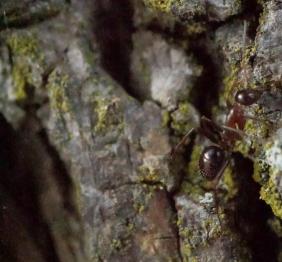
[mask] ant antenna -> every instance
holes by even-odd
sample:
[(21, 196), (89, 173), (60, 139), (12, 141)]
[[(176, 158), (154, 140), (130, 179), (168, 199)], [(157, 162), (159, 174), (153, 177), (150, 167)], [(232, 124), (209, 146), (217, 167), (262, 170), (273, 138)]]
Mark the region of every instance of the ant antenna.
[(175, 147), (173, 147), (169, 154), (170, 155), (170, 159), (171, 157), (172, 159), (179, 150), (181, 146), (186, 144), (191, 141), (190, 140), (190, 138), (189, 140), (191, 134), (196, 131), (195, 128), (191, 128), (180, 141)]

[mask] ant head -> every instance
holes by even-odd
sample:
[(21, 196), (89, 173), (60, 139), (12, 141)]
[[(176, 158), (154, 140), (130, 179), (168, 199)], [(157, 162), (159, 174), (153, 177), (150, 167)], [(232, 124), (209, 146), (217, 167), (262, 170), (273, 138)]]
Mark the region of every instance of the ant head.
[(261, 95), (261, 92), (257, 90), (251, 89), (245, 89), (243, 90), (237, 91), (237, 93), (235, 95), (235, 101), (239, 104), (246, 106), (249, 106), (257, 102)]
[(221, 147), (212, 145), (205, 148), (202, 153), (199, 160), (199, 168), (202, 175), (209, 180), (211, 180), (215, 179), (220, 172), (221, 172), (223, 167), (226, 162), (226, 157), (225, 152)]

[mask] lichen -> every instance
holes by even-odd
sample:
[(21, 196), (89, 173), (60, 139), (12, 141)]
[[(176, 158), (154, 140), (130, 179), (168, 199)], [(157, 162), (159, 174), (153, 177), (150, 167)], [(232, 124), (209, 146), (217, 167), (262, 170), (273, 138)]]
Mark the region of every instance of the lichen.
[(199, 145), (195, 145), (192, 150), (191, 157), (186, 169), (186, 175), (184, 180), (181, 185), (180, 191), (188, 195), (192, 200), (197, 201), (199, 200), (199, 197), (203, 196), (205, 192), (211, 189), (210, 184), (210, 182), (205, 179), (204, 178), (200, 173), (199, 166), (199, 159), (203, 148)]
[(193, 112), (191, 105), (187, 102), (181, 102), (176, 110), (172, 113), (171, 114), (171, 127), (175, 132), (178, 135), (182, 135), (186, 134), (189, 130), (197, 125), (196, 117), (197, 112), (195, 111)]
[(70, 111), (70, 105), (68, 101), (68, 97), (67, 97), (65, 92), (68, 85), (69, 80), (69, 76), (65, 74), (61, 74), (56, 70), (51, 73), (49, 77), (47, 86), (46, 87), (49, 92), (51, 109), (52, 108), (57, 111), (65, 113)]
[(121, 132), (123, 129), (124, 121), (121, 108), (120, 107), (119, 99), (117, 98), (105, 98), (100, 96), (99, 94), (95, 94), (93, 100), (94, 110), (97, 116), (97, 118), (96, 123), (94, 128), (94, 132), (101, 134), (103, 134), (112, 130), (114, 131)]
[(223, 79), (224, 89), (223, 95), (220, 98), (221, 105), (223, 101), (229, 101), (232, 105), (234, 102), (234, 95), (236, 91), (243, 88), (247, 85), (249, 89), (250, 88), (255, 88), (255, 84), (253, 80), (247, 75), (247, 69), (249, 66), (249, 61), (251, 57), (255, 54), (256, 50), (256, 46), (251, 45), (246, 47), (242, 51), (242, 48), (238, 47), (232, 49), (232, 58), (237, 53), (243, 53), (242, 58), (240, 61), (237, 59), (232, 59), (228, 68), (226, 77)]
[(156, 190), (159, 190), (159, 186), (157, 185), (152, 185), (142, 184), (142, 190), (136, 194), (134, 198), (134, 202), (133, 206), (135, 211), (140, 214), (147, 210), (148, 205), (154, 194)]
[(238, 78), (239, 69), (240, 69), (238, 65), (234, 64), (233, 63), (230, 67), (230, 69), (229, 74), (225, 77), (223, 81), (224, 87), (224, 91), (222, 97), (219, 99), (222, 99), (224, 101), (229, 101), (232, 103), (234, 100), (234, 91), (235, 87), (237, 87), (239, 83)]
[(195, 22), (191, 21), (191, 23), (187, 24), (186, 27), (186, 31), (187, 35), (194, 35), (201, 34), (205, 32), (206, 32), (207, 28), (204, 23), (199, 22)]
[(280, 217), (278, 218), (282, 219), (282, 199), (277, 187), (277, 186), (274, 181), (278, 178), (277, 177), (281, 176), (281, 173), (277, 171), (273, 170), (271, 170), (270, 174), (271, 172), (270, 178), (267, 183), (264, 184), (261, 188), (260, 193), (261, 199), (265, 201), (268, 205), (270, 205), (275, 216)]
[(10, 97), (14, 100), (23, 100), (27, 97), (26, 93), (26, 89), (27, 85), (37, 86), (41, 81), (41, 67), (44, 60), (44, 56), (40, 50), (38, 46), (38, 42), (36, 36), (32, 34), (25, 34), (15, 33), (7, 36), (6, 42), (10, 49), (13, 61), (12, 73), (12, 77), (13, 87), (10, 91)]
[(156, 182), (160, 182), (161, 176), (160, 172), (157, 169), (150, 166), (144, 165), (143, 165), (139, 167), (140, 176), (139, 177), (139, 181), (142, 182), (152, 182), (152, 183)]
[(35, 59), (42, 58), (41, 54), (38, 48), (38, 42), (36, 36), (31, 34), (10, 34), (12, 35), (7, 38), (7, 43), (9, 47), (10, 47), (13, 54), (24, 56), (28, 56), (31, 59)]
[(269, 175), (269, 171), (270, 167), (264, 160), (260, 159), (256, 159), (255, 163), (254, 161), (254, 166), (253, 179), (258, 183), (262, 185), (267, 182), (266, 179), (268, 179)]
[(235, 197), (238, 191), (238, 184), (234, 178), (234, 175), (231, 167), (229, 165), (225, 170), (223, 176), (223, 182), (225, 185), (228, 193), (225, 196), (226, 201)]
[(167, 110), (166, 110), (162, 112), (162, 127), (168, 127), (171, 119), (170, 114)]
[(12, 73), (13, 85), (14, 87), (10, 95), (11, 95), (12, 99), (14, 99), (18, 101), (25, 100), (27, 97), (26, 90), (27, 78), (28, 74), (30, 74), (28, 67), (24, 66), (26, 65), (15, 64), (12, 69)]
[(120, 239), (113, 239), (111, 244), (111, 248), (117, 251), (119, 251), (122, 247), (122, 243)]
[(145, 4), (146, 5), (154, 9), (164, 12), (169, 12), (172, 4), (173, 0), (143, 0)]

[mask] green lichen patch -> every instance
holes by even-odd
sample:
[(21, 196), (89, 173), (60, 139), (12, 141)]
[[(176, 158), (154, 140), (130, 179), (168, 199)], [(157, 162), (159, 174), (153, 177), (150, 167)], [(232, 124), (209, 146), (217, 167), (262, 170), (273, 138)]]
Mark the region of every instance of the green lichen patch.
[(17, 101), (26, 99), (27, 96), (26, 91), (26, 87), (29, 85), (36, 87), (41, 85), (42, 81), (42, 74), (43, 70), (42, 66), (44, 62), (44, 55), (40, 51), (38, 42), (36, 36), (30, 33), (13, 33), (6, 38), (6, 42), (9, 47), (11, 51), (12, 61), (12, 80), (13, 84), (12, 88), (9, 92), (10, 98)]
[(269, 177), (270, 166), (263, 160), (261, 159), (257, 159), (254, 163), (254, 168), (253, 179), (258, 183), (262, 185), (267, 182), (267, 181)]
[(171, 114), (171, 128), (175, 131), (176, 135), (183, 135), (187, 133), (190, 129), (198, 125), (198, 116), (196, 110), (187, 102), (181, 102), (178, 107), (179, 108), (172, 113)]
[(120, 100), (117, 98), (113, 97), (105, 98), (100, 96), (96, 94), (93, 99), (93, 102), (94, 110), (96, 114), (96, 122), (94, 128), (94, 132), (101, 134), (115, 130), (115, 131), (120, 132), (123, 130), (124, 126), (124, 120), (122, 112), (123, 111), (121, 107)]
[(62, 74), (56, 70), (54, 70), (50, 75), (48, 81), (48, 83), (46, 87), (49, 92), (50, 101), (50, 105), (53, 110), (60, 112), (65, 113), (70, 111), (70, 107), (69, 100), (66, 94), (66, 90), (69, 84), (69, 76), (65, 74)]
[(140, 177), (139, 175), (139, 180), (142, 184), (142, 182), (155, 183), (161, 183), (165, 181), (162, 181), (162, 175), (160, 171), (152, 166), (144, 165), (143, 165), (139, 167)]
[(172, 4), (173, 0), (143, 0), (145, 4), (146, 6), (147, 4), (147, 6), (160, 11), (165, 12), (169, 12)]
[(133, 207), (136, 212), (136, 213), (140, 214), (146, 211), (148, 207), (150, 201), (155, 193), (156, 190), (159, 190), (159, 187), (154, 185), (152, 185), (142, 184), (142, 190), (137, 192), (136, 190), (136, 194), (137, 193), (134, 197), (134, 202)]
[(225, 197), (226, 201), (233, 198), (237, 195), (238, 191), (238, 183), (237, 183), (235, 178), (231, 167), (229, 165), (225, 170), (223, 176), (223, 182), (226, 187), (227, 191), (227, 193)]
[(206, 27), (205, 23), (201, 22), (197, 22), (191, 21), (191, 23), (188, 23), (186, 26), (186, 34), (189, 36), (201, 34), (207, 31), (207, 25)]
[[(248, 69), (250, 69), (249, 62), (250, 58), (254, 55), (256, 51), (256, 47), (251, 45), (246, 47), (242, 51), (242, 48), (238, 46), (237, 48), (232, 47), (232, 57), (240, 57), (240, 60), (236, 59), (232, 59), (228, 68), (227, 69), (227, 74), (223, 81), (224, 86), (224, 90), (223, 94), (220, 99), (221, 104), (223, 101), (229, 101), (232, 105), (234, 102), (234, 95), (238, 89), (242, 89), (247, 87), (250, 88), (255, 88), (255, 83), (249, 75)], [(239, 55), (243, 52), (243, 56)]]
[(16, 55), (27, 56), (31, 59), (35, 59), (42, 58), (39, 51), (38, 46), (38, 42), (36, 36), (31, 34), (12, 34), (12, 35), (8, 37), (6, 41), (8, 45), (11, 49), (12, 53)]
[(170, 114), (169, 112), (165, 110), (166, 111), (162, 111), (162, 127), (168, 127), (171, 119)]
[(195, 145), (191, 154), (191, 158), (189, 163), (187, 167), (186, 175), (185, 179), (181, 185), (181, 189), (180, 191), (190, 196), (194, 201), (198, 201), (199, 197), (203, 195), (205, 192), (205, 188), (209, 187), (207, 186), (208, 182), (204, 179), (200, 173), (199, 166), (199, 161), (200, 155), (202, 151), (202, 147), (197, 145)]
[(26, 89), (27, 81), (28, 83), (27, 77), (28, 77), (30, 73), (29, 68), (24, 65), (19, 64), (15, 64), (12, 69), (12, 73), (13, 85), (14, 87), (11, 93), (12, 98), (13, 98), (18, 101), (24, 100), (27, 98)]
[(269, 205), (270, 205), (275, 216), (280, 217), (278, 218), (282, 219), (282, 199), (277, 187), (277, 185), (275, 183), (276, 180), (282, 175), (281, 172), (274, 171), (272, 170), (270, 179), (269, 179), (267, 183), (264, 184), (261, 188), (260, 195), (262, 200), (263, 200)]
[(212, 215), (210, 216), (207, 215), (206, 217), (201, 217), (201, 221), (197, 220), (197, 222), (193, 225), (193, 221), (188, 221), (189, 224), (185, 224), (184, 219), (185, 218), (180, 216), (177, 222), (177, 226), (179, 230), (179, 234), (181, 241), (181, 251), (184, 261), (198, 261), (198, 250), (200, 250), (209, 247), (211, 242), (219, 237), (223, 235), (222, 229), (216, 217)]

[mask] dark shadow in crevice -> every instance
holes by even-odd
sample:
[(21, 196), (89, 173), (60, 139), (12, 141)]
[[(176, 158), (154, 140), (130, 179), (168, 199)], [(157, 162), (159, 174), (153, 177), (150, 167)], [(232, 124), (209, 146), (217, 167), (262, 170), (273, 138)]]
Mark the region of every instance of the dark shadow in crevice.
[[(173, 214), (175, 215), (175, 221), (178, 221), (178, 212), (176, 207), (175, 198), (174, 200), (174, 195), (166, 190), (166, 192), (167, 198)], [(174, 229), (177, 241), (177, 248), (179, 257), (181, 262), (183, 262), (184, 261), (182, 256), (181, 247), (181, 239), (180, 235), (179, 228), (176, 223), (174, 224), (172, 224), (172, 225)]]
[(220, 83), (220, 78), (217, 66), (216, 65), (213, 60), (213, 57), (209, 53), (205, 45), (205, 38), (204, 38), (196, 42), (191, 43), (190, 49), (195, 56), (199, 63), (203, 66), (203, 70), (202, 74), (198, 79), (195, 84), (190, 96), (191, 96), (191, 101), (192, 103), (200, 113), (200, 114), (205, 116), (211, 119), (212, 113), (212, 107), (218, 103), (218, 95)]
[(80, 219), (76, 207), (75, 207), (73, 195), (74, 191), (74, 185), (69, 173), (68, 172), (64, 162), (62, 160), (57, 150), (51, 144), (45, 129), (42, 129), (38, 134), (39, 137), (42, 143), (45, 148), (47, 155), (51, 158), (52, 162), (54, 165), (54, 177), (57, 182), (58, 187), (61, 193), (63, 201), (64, 201), (64, 208), (69, 211), (70, 214), (77, 219)]
[(131, 61), (132, 43), (132, 34), (134, 30), (133, 25), (133, 14), (134, 10), (130, 0), (117, 1), (115, 0), (96, 0), (94, 7), (94, 20), (93, 18), (95, 40), (97, 41), (101, 55), (101, 62), (102, 66), (110, 75), (114, 79), (127, 91), (127, 93), (139, 100), (140, 100), (139, 94), (137, 92), (133, 87), (130, 65)]
[[(1, 194), (0, 201), (1, 205), (0, 214), (0, 249), (4, 249), (2, 255), (6, 253), (9, 257), (9, 254), (24, 254), (28, 262), (32, 256), (34, 259), (34, 254), (39, 254), (47, 260), (56, 262), (59, 261), (52, 237), (50, 233), (49, 227), (42, 217), (39, 201), (39, 186), (41, 181), (37, 181), (38, 177), (36, 171), (32, 166), (37, 166), (38, 162), (34, 158), (34, 152), (30, 151), (28, 147), (23, 146), (24, 143), (33, 143), (33, 137), (22, 137), (20, 133), (16, 132), (0, 113), (0, 137), (1, 141), (0, 154), (0, 190)], [(24, 247), (31, 247), (32, 249), (20, 250)], [(23, 241), (27, 241), (27, 246), (22, 243)]]
[(267, 224), (268, 219), (273, 216), (271, 209), (264, 201), (260, 200), (260, 186), (252, 179), (253, 169), (253, 163), (248, 159), (244, 158), (237, 152), (234, 156), (236, 178), (239, 184), (239, 190), (235, 202), (235, 212), (233, 219), (235, 231), (239, 233), (246, 242), (252, 254), (252, 261), (257, 262), (273, 262), (277, 261), (278, 249), (279, 242), (277, 237)]

